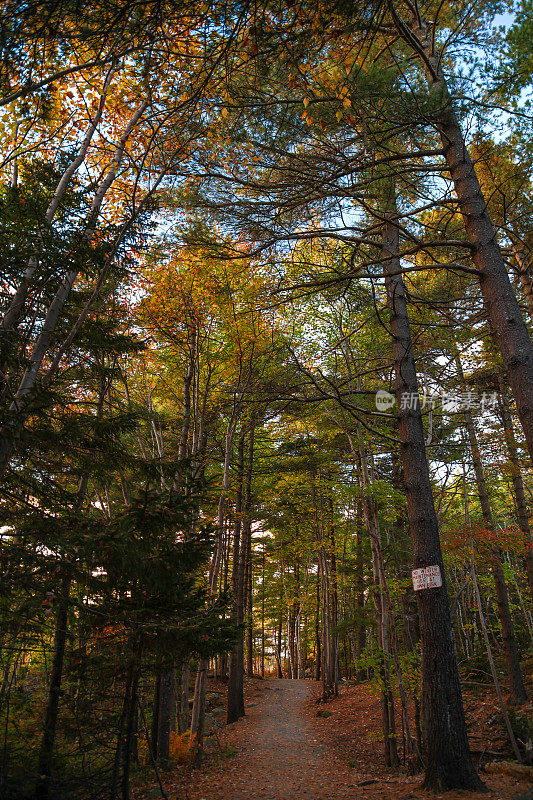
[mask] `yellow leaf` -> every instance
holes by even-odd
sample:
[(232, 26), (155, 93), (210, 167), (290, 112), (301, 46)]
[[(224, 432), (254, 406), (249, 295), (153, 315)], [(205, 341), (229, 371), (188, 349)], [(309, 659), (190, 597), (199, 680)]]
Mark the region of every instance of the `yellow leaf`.
[(336, 113), (337, 122), (338, 120), (340, 123), (341, 117), (342, 119), (343, 114), (342, 110), (338, 110)]
[(306, 109), (309, 104), (309, 100), (306, 96), (303, 100), (304, 109), (305, 107)]

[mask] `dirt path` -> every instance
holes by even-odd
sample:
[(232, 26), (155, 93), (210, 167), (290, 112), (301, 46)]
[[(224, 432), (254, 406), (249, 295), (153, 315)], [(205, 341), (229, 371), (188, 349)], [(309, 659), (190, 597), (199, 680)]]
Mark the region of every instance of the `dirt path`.
[(352, 772), (334, 755), (328, 753), (326, 744), (320, 740), (307, 707), (316, 690), (316, 682), (300, 680), (274, 680), (266, 682), (256, 701), (248, 705), (246, 718), (231, 726), (234, 730), (224, 737), (231, 747), (231, 739), (238, 738), (237, 754), (225, 760), (221, 773), (217, 768), (215, 776), (209, 770), (200, 777), (196, 785), (189, 788), (191, 800), (213, 797), (214, 778), (218, 797), (228, 800), (286, 800), (300, 798), (304, 800), (322, 800), (326, 798), (353, 798), (355, 785)]
[[(188, 780), (183, 773), (168, 776), (168, 797), (190, 800), (328, 800), (431, 800), (444, 797), (448, 800), (507, 800), (523, 797), (528, 784), (507, 776), (483, 775), (490, 794), (453, 792), (442, 795), (429, 794), (421, 789), (422, 776), (411, 776), (385, 769), (382, 760), (382, 746), (369, 732), (379, 729), (379, 705), (368, 690), (361, 689), (361, 697), (347, 695), (324, 708), (327, 718), (317, 718), (317, 707), (313, 702), (320, 686), (314, 681), (264, 680), (247, 681), (247, 716), (231, 726), (223, 726), (201, 770), (190, 773)], [(224, 708), (218, 705), (218, 716), (222, 722)], [(213, 693), (221, 699), (224, 693)]]

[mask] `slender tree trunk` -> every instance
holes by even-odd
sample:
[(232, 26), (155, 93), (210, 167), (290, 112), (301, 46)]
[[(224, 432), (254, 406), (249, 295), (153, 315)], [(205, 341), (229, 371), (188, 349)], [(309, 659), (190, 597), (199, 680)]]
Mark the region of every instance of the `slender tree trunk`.
[[(508, 592), (501, 561), (501, 552), (498, 547), (498, 552), (491, 553), (491, 564), (494, 580), (499, 619), (502, 632), (502, 640), (508, 675), (512, 703), (522, 704), (528, 701), (522, 677), (513, 624), (510, 609)], [(477, 488), (484, 521), (491, 531), (495, 531), (495, 527), (490, 504), (477, 437), (472, 414), (467, 410), (464, 415), (472, 456)], [(463, 387), (465, 384), (461, 361), (457, 351), (455, 358), (459, 377)]]
[(356, 530), (356, 606), (357, 620), (355, 650), (355, 662), (356, 676), (358, 681), (364, 681), (366, 678), (366, 671), (359, 666), (359, 661), (366, 646), (365, 592), (365, 585), (363, 569), (364, 564), (363, 557), (363, 525), (361, 524), (362, 510), (362, 500), (358, 499), (358, 504)]
[[(214, 602), (215, 598), (222, 556), (225, 513), (227, 497), (231, 479), (230, 470), (235, 429), (240, 413), (240, 406), (235, 403), (232, 414), (227, 426), (225, 440), (225, 451), (222, 484), (222, 488), (219, 498), (217, 518), (217, 541), (211, 561), (208, 579), (208, 585), (210, 602)], [(206, 659), (200, 659), (195, 684), (191, 725), (191, 734), (194, 744), (194, 750), (192, 760), (193, 766), (200, 767), (203, 755), (203, 741), (205, 717), (205, 708), (207, 673), (208, 663)]]
[(138, 641), (133, 647), (133, 654), (127, 667), (124, 696), (118, 732), (109, 796), (110, 800), (116, 800), (120, 786), (122, 800), (129, 800), (130, 768), (131, 763), (133, 730), (137, 700), (137, 688), (139, 679), (138, 662), (138, 657), (140, 650)]
[(449, 173), (453, 183), (475, 266), (479, 271), (479, 281), (486, 314), (491, 323), (515, 399), (518, 415), (523, 428), (530, 456), (533, 460), (533, 346), (516, 297), (497, 239), (496, 231), (488, 212), (488, 206), (482, 192), (475, 168), (469, 153), (438, 56), (433, 53), (432, 26), (413, 20), (408, 26), (396, 16), (395, 20), (400, 34), (423, 58), (431, 96), (436, 104), (434, 116), (441, 140)]
[(185, 733), (189, 728), (189, 693), (190, 671), (190, 660), (188, 659), (182, 661), (180, 673), (180, 696), (179, 703), (178, 726), (178, 733), (181, 734)]
[[(170, 744), (170, 734), (172, 730), (176, 730), (177, 694), (177, 677), (175, 664), (170, 663), (163, 674), (158, 679), (158, 691), (157, 696), (158, 708), (153, 719), (157, 720), (157, 728), (154, 733), (152, 742), (154, 757), (158, 758), (162, 763), (168, 763)], [(178, 459), (181, 464), (188, 455), (188, 444), (192, 410), (191, 395), (191, 385), (194, 378), (196, 357), (196, 330), (194, 326), (189, 333), (189, 361), (187, 371), (183, 379), (183, 419), (178, 451)], [(172, 489), (173, 494), (177, 493), (182, 487), (182, 476), (178, 468), (174, 479)], [(183, 722), (178, 720), (178, 730)], [(179, 712), (181, 716), (181, 698)]]
[[(339, 676), (339, 647), (338, 638), (339, 606), (338, 579), (337, 568), (336, 545), (334, 518), (334, 509), (331, 488), (328, 488), (329, 533), (329, 546), (330, 550), (329, 564), (331, 575), (331, 621), (333, 640), (333, 654), (332, 652), (333, 663), (332, 668), (334, 672), (334, 685), (338, 687)], [(328, 482), (330, 482), (330, 476), (328, 476)], [(338, 688), (334, 693), (338, 694)]]
[(246, 673), (249, 677), (253, 677), (253, 657), (254, 653), (253, 626), (253, 568), (251, 538), (251, 528), (247, 534), (247, 567), (246, 590)]
[(360, 443), (357, 463), (365, 520), (370, 540), (371, 547), (373, 578), (373, 591), (372, 595), (375, 609), (378, 643), (381, 650), (381, 654), (379, 670), (382, 683), (381, 693), (382, 723), (384, 742), (384, 759), (387, 766), (398, 767), (397, 742), (395, 732), (395, 715), (390, 676), (390, 660), (388, 607), (384, 584), (384, 574), (382, 568), (381, 535), (376, 505), (374, 500), (367, 495), (371, 482), (366, 461), (366, 455)]
[(260, 671), (261, 677), (263, 680), (265, 676), (265, 549), (263, 546), (262, 561), (262, 585), (261, 608), (261, 667)]
[[(244, 604), (246, 543), (243, 536), (241, 540), (243, 505), (244, 451), (246, 429), (244, 425), (237, 448), (237, 475), (236, 480), (237, 486), (235, 512), (232, 583), (233, 598), (232, 619), (235, 625), (242, 628), (244, 620)], [(237, 642), (230, 655), (229, 673), (227, 699), (227, 724), (231, 724), (241, 717), (245, 715), (244, 696), (244, 651), (243, 632), (241, 631)]]
[[(54, 654), (52, 664), (43, 732), (38, 759), (38, 778), (35, 790), (35, 800), (48, 800), (50, 779), (52, 772), (52, 763), (57, 727), (66, 642), (68, 630), (68, 613), (72, 575), (70, 567), (67, 565), (61, 582), (61, 586), (54, 638)], [(79, 512), (83, 506), (87, 491), (88, 483), (88, 475), (84, 474), (81, 478), (76, 498), (75, 509)], [(103, 412), (103, 406), (107, 387), (102, 380), (96, 412), (97, 419), (101, 420)]]
[[(295, 679), (299, 678), (297, 648), (297, 635), (296, 628), (299, 611), (299, 601), (295, 599), (290, 605), (288, 613), (288, 639), (289, 661), (289, 677)], [(294, 589), (293, 596), (297, 596), (299, 592), (299, 562), (295, 563), (293, 576), (294, 580)]]
[(322, 487), (317, 485), (317, 475), (311, 474), (311, 483), (315, 535), (317, 540), (318, 548), (319, 573), (321, 586), (319, 595), (321, 603), (322, 637), (321, 655), (322, 699), (327, 700), (337, 696), (338, 692), (338, 670), (337, 666), (338, 652), (338, 636), (334, 627), (335, 611), (333, 605), (334, 594), (332, 588), (331, 554), (328, 555), (329, 544), (324, 531), (324, 526), (327, 522), (323, 499)]
[(321, 599), (320, 584), (320, 562), (317, 566), (316, 602), (315, 617), (315, 680), (320, 682), (321, 676), (321, 663), (322, 659), (321, 654), (320, 618)]
[(208, 663), (206, 659), (201, 659), (198, 666), (195, 683), (191, 721), (191, 734), (194, 749), (192, 761), (193, 765), (199, 767), (203, 756), (203, 739), (205, 719), (205, 704), (207, 673)]
[(455, 789), (482, 790), (484, 786), (476, 772), (470, 756), (446, 585), (439, 533), (425, 448), (425, 440), (418, 394), (418, 385), (406, 298), (399, 256), (399, 231), (396, 221), (395, 199), (392, 191), (387, 201), (382, 236), (382, 252), (392, 339), (401, 459), (405, 482), (408, 518), (413, 545), (415, 567), (439, 566), (443, 587), (420, 590), (417, 594), (422, 650), (421, 668), (422, 682), (422, 724), (425, 765), (425, 786), (436, 791)]
[(287, 640), (289, 660), (289, 667), (288, 671), (290, 680), (296, 678), (295, 671), (295, 628), (294, 607), (292, 602), (288, 609), (287, 618), (287, 630), (288, 628)]
[(137, 701), (138, 686), (140, 678), (138, 664), (140, 650), (135, 652), (129, 671), (125, 701), (125, 727), (123, 743), (122, 770), (122, 778), (121, 782), (122, 792), (122, 800), (129, 800), (130, 796), (130, 771), (136, 745)]
[(507, 387), (504, 374), (499, 370), (498, 375), (500, 390), (500, 406), (503, 430), (509, 455), (509, 466), (514, 492), (519, 526), (524, 538), (526, 571), (529, 590), (533, 602), (533, 540), (531, 531), (520, 462), (518, 454), (518, 448), (514, 431), (511, 411), (507, 391)]
[(530, 268), (525, 250), (521, 247), (513, 243), (513, 250), (518, 266), (518, 271), (519, 281), (523, 291), (527, 306), (528, 313), (530, 321), (533, 325), (533, 281)]
[(470, 516), (465, 472), (463, 472), (464, 493), (465, 505), (465, 514), (470, 530), (471, 556), (471, 573), (475, 598), (484, 639), (487, 655), (495, 689), (500, 707), (508, 732), (513, 749), (519, 763), (522, 763), (522, 759), (509, 718), (505, 702), (502, 695), (496, 669), (494, 662), (485, 619), (476, 573), (475, 564), (475, 557)]
[(50, 782), (52, 771), (52, 760), (55, 744), (63, 670), (63, 666), (68, 626), (68, 612), (70, 595), (71, 579), (70, 570), (63, 576), (56, 620), (54, 640), (54, 652), (51, 671), (44, 725), (38, 760), (38, 779), (35, 790), (35, 800), (47, 800), (50, 796)]
[(300, 566), (297, 560), (294, 569), (295, 595), (296, 598), (293, 604), (293, 619), (294, 639), (293, 654), (294, 676), (297, 680), (301, 677), (300, 673), (301, 657), (300, 626), (300, 602), (299, 598), (300, 594)]
[(159, 673), (155, 677), (154, 689), (153, 708), (150, 735), (151, 750), (153, 758), (156, 760), (158, 759), (159, 725), (160, 702), (161, 680), (161, 674)]
[(176, 702), (176, 694), (177, 678), (175, 668), (166, 667), (162, 673), (160, 679), (160, 684), (158, 696), (157, 735), (157, 757), (161, 764), (167, 766), (169, 761), (170, 739), (170, 731), (175, 728)]
[(277, 673), (278, 680), (279, 679), (283, 678), (282, 659), (282, 643), (283, 621), (283, 598), (284, 594), (283, 581), (283, 573), (282, 571), (281, 580), (281, 586), (279, 604), (279, 610), (277, 631), (276, 640), (276, 651)]

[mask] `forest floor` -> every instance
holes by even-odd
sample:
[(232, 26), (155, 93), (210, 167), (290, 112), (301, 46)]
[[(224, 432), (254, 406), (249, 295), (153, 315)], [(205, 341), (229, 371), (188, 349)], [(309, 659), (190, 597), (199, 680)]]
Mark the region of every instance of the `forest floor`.
[[(421, 790), (422, 775), (410, 775), (383, 767), (382, 742), (379, 737), (380, 723), (379, 695), (366, 684), (342, 687), (339, 698), (327, 704), (316, 704), (320, 684), (307, 680), (298, 681), (269, 679), (246, 681), (247, 716), (230, 726), (224, 726), (224, 683), (212, 682), (208, 690), (209, 721), (218, 720), (218, 730), (208, 741), (208, 753), (201, 771), (180, 769), (162, 776), (169, 800), (345, 800), (428, 800), (444, 796), (448, 800), (492, 798), (504, 800), (531, 796), (531, 782), (505, 774), (481, 774), (490, 794), (455, 792), (437, 795)], [(488, 763), (494, 755), (504, 759), (505, 742), (494, 715), (494, 703), (490, 696), (480, 697), (479, 692), (472, 698), (465, 696), (465, 706), (472, 735), (471, 745), (476, 762)], [(155, 785), (147, 796), (144, 792), (136, 797), (158, 797)]]

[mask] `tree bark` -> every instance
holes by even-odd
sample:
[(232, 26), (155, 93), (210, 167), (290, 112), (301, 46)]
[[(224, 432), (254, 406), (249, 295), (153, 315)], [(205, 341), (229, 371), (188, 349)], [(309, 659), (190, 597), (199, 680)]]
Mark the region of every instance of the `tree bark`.
[(519, 281), (523, 291), (530, 321), (533, 325), (533, 281), (530, 268), (525, 250), (521, 247), (513, 243), (513, 250), (518, 266), (518, 271)]
[(485, 788), (476, 772), (470, 756), (446, 585), (439, 533), (425, 448), (425, 440), (418, 394), (418, 385), (407, 305), (399, 255), (399, 230), (396, 221), (395, 199), (392, 189), (386, 202), (385, 221), (382, 231), (382, 254), (392, 338), (401, 462), (404, 473), (408, 518), (413, 547), (414, 564), (416, 568), (439, 566), (443, 587), (420, 590), (417, 594), (422, 650), (421, 668), (422, 684), (422, 722), (425, 768), (425, 787), (437, 791), (456, 789), (481, 790)]
[(181, 663), (180, 678), (180, 693), (178, 707), (178, 733), (181, 734), (185, 733), (189, 728), (189, 692), (190, 670), (190, 662), (188, 658)]
[(505, 377), (500, 370), (498, 376), (500, 391), (500, 405), (502, 424), (509, 456), (509, 465), (516, 503), (518, 523), (524, 538), (526, 571), (529, 591), (533, 601), (533, 540), (531, 531), (520, 462), (518, 454), (518, 448), (514, 431), (511, 411), (508, 396)]
[(233, 602), (232, 607), (232, 619), (235, 625), (241, 628), (238, 640), (230, 655), (228, 687), (227, 694), (227, 724), (231, 724), (241, 717), (245, 715), (244, 696), (244, 647), (242, 627), (244, 620), (244, 597), (246, 544), (243, 536), (241, 541), (243, 506), (244, 450), (246, 427), (243, 427), (237, 449), (237, 474), (236, 481), (237, 485), (235, 511), (232, 581)]
[(261, 678), (264, 679), (265, 675), (265, 642), (266, 644), (265, 635), (265, 559), (266, 557), (265, 548), (263, 545), (262, 560), (262, 581), (261, 604), (261, 665), (260, 670)]
[[(224, 463), (222, 481), (222, 486), (219, 498), (217, 517), (217, 539), (214, 552), (211, 559), (208, 580), (209, 601), (214, 603), (222, 556), (224, 527), (227, 497), (230, 486), (231, 478), (230, 470), (235, 429), (241, 410), (240, 405), (236, 402), (226, 428)], [(192, 760), (193, 766), (200, 767), (203, 755), (203, 738), (204, 730), (207, 672), (208, 663), (206, 659), (200, 659), (196, 676), (191, 723), (191, 734), (194, 745)]]
[(322, 699), (327, 700), (337, 696), (338, 692), (338, 637), (334, 623), (335, 617), (333, 584), (331, 566), (331, 554), (327, 552), (330, 547), (324, 531), (324, 526), (327, 522), (324, 506), (322, 487), (317, 484), (317, 474), (311, 474), (311, 485), (315, 534), (317, 542), (320, 586), (319, 596), (322, 627), (321, 634), (321, 659)]
[[(497, 552), (491, 552), (490, 558), (494, 581), (498, 613), (502, 634), (503, 647), (507, 670), (512, 703), (521, 705), (526, 702), (527, 697), (522, 677), (512, 618), (510, 610), (508, 592), (501, 561), (501, 551), (498, 547)], [(472, 414), (468, 410), (464, 412), (465, 421), (471, 452), (478, 494), (484, 521), (488, 528), (494, 532), (495, 528), (477, 437)], [(455, 359), (461, 385), (465, 385), (461, 360), (458, 352), (456, 352)]]
[(363, 549), (362, 501), (360, 498), (358, 502), (356, 529), (356, 597), (357, 620), (355, 650), (355, 662), (356, 676), (358, 681), (365, 681), (367, 672), (359, 667), (359, 661), (366, 646), (365, 592)]
[(318, 681), (321, 679), (321, 664), (322, 660), (321, 653), (320, 617), (321, 600), (320, 585), (320, 562), (317, 565), (316, 601), (315, 618), (315, 680)]
[(70, 595), (71, 579), (70, 571), (67, 571), (62, 579), (59, 603), (57, 613), (54, 640), (54, 654), (52, 663), (44, 725), (38, 760), (38, 779), (35, 790), (35, 800), (47, 800), (50, 796), (50, 782), (52, 771), (52, 760), (55, 744), (64, 659), (68, 625), (68, 612)]
[[(277, 631), (276, 642), (276, 651), (277, 673), (278, 680), (279, 679), (283, 678), (282, 657), (282, 643), (283, 621), (283, 596), (284, 592), (283, 583), (283, 573), (282, 571), (281, 580), (281, 587), (279, 603), (279, 611)], [(283, 564), (282, 569), (283, 571)]]
[(249, 677), (253, 677), (253, 646), (254, 642), (253, 637), (253, 594), (252, 590), (253, 582), (253, 569), (251, 539), (251, 529), (247, 536), (247, 548), (246, 587), (246, 665), (246, 673)]
[(363, 503), (364, 516), (371, 546), (373, 581), (373, 590), (372, 595), (375, 611), (378, 643), (381, 650), (379, 669), (382, 684), (381, 691), (382, 725), (384, 741), (384, 760), (386, 765), (396, 767), (398, 763), (397, 745), (395, 731), (395, 712), (390, 677), (390, 667), (389, 662), (390, 656), (388, 626), (388, 607), (384, 584), (384, 575), (382, 570), (381, 535), (375, 500), (367, 494), (371, 484), (363, 444), (359, 443), (357, 466), (360, 485), (360, 492)]
[[(48, 800), (49, 794), (49, 787), (52, 770), (52, 761), (55, 743), (64, 663), (64, 658), (68, 628), (68, 611), (70, 600), (70, 592), (72, 581), (71, 566), (67, 564), (62, 578), (54, 638), (54, 654), (52, 664), (43, 731), (38, 759), (38, 777), (35, 790), (35, 800)], [(76, 498), (75, 509), (80, 512), (84, 504), (88, 485), (88, 476), (86, 472), (81, 478)], [(100, 390), (96, 412), (97, 419), (101, 420), (103, 412), (103, 406), (107, 387), (103, 381)]]
[(479, 282), (486, 314), (491, 323), (515, 399), (518, 415), (523, 428), (530, 456), (533, 461), (533, 346), (508, 274), (505, 262), (497, 241), (496, 231), (489, 215), (487, 203), (483, 195), (473, 162), (470, 156), (438, 56), (434, 53), (430, 25), (413, 19), (410, 24), (404, 23), (391, 7), (400, 34), (423, 61), (431, 96), (435, 103), (434, 117), (440, 136), (449, 173), (453, 183), (475, 266), (479, 271)]

